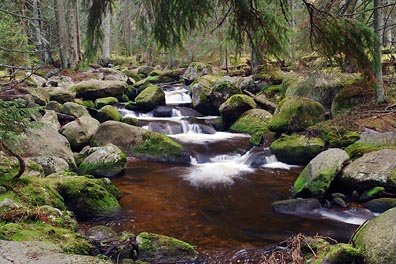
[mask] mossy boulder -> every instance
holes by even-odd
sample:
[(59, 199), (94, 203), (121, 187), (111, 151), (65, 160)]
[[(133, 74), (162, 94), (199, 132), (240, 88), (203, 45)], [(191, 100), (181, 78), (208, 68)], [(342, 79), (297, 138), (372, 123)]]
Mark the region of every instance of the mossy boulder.
[(49, 101), (46, 106), (45, 109), (50, 110), (52, 110), (56, 112), (61, 113), (63, 112), (63, 104), (59, 102), (55, 101)]
[(112, 177), (117, 175), (125, 170), (127, 163), (127, 159), (124, 153), (116, 146), (112, 144), (109, 144), (103, 147), (100, 147), (86, 158), (84, 160), (80, 165), (79, 170), (82, 174), (88, 174), (93, 175), (97, 177)]
[(137, 68), (137, 72), (139, 75), (143, 74), (141, 75), (148, 76), (154, 69), (154, 67), (150, 66), (140, 66)]
[(49, 156), (61, 158), (65, 160), (69, 164), (71, 169), (76, 167), (72, 151), (70, 147), (69, 141), (54, 128), (50, 126), (45, 126), (45, 123), (40, 123), (43, 124), (40, 128), (32, 129), (28, 135), (27, 134), (27, 139), (22, 142), (21, 141), (22, 155), (24, 157)]
[(252, 109), (245, 112), (229, 129), (233, 132), (244, 133), (248, 133), (252, 136), (250, 142), (254, 145), (259, 145), (263, 138), (264, 133), (269, 131), (268, 128), (268, 121), (272, 118), (272, 114), (264, 110), (260, 109)]
[(83, 176), (76, 176), (74, 177), (63, 177), (57, 184), (59, 192), (64, 199), (68, 209), (74, 212), (79, 219), (90, 219), (104, 217), (108, 217), (118, 212), (121, 208), (116, 198), (107, 190), (96, 181)]
[(396, 207), (396, 198), (376, 198), (378, 199), (373, 199), (363, 204), (363, 206), (373, 212), (378, 213), (383, 213), (388, 210)]
[(366, 154), (354, 161), (346, 167), (341, 175), (340, 179), (343, 184), (350, 187), (352, 189), (360, 191), (368, 190), (376, 186), (384, 187), (387, 192), (396, 192), (396, 150), (384, 149), (382, 150), (375, 151)]
[(97, 115), (97, 117), (100, 122), (104, 122), (110, 120), (119, 121), (122, 119), (122, 115), (119, 112), (115, 107), (110, 105), (106, 105), (100, 109)]
[(222, 78), (221, 76), (213, 75), (204, 75), (198, 79), (195, 83), (191, 84), (192, 104), (193, 108), (203, 114), (208, 115), (213, 115), (217, 114), (217, 109), (213, 106), (209, 97), (210, 93), (211, 93), (211, 89), (216, 82)]
[(355, 86), (347, 86), (340, 90), (335, 96), (331, 105), (331, 113), (333, 117), (344, 114), (355, 106), (362, 105), (371, 102), (374, 98), (374, 90), (372, 89)]
[(220, 106), (219, 110), (222, 117), (228, 122), (233, 122), (237, 120), (243, 113), (251, 109), (252, 109), (256, 108), (256, 104), (252, 98), (246, 95), (242, 94), (236, 94), (238, 95), (234, 95), (229, 98)]
[(67, 171), (70, 169), (68, 163), (63, 159), (58, 157), (46, 156), (36, 156), (38, 157), (27, 158), (34, 161), (40, 165), (43, 169), (44, 173), (45, 176), (49, 175), (53, 173), (58, 173), (62, 172)]
[(339, 91), (343, 88), (349, 85), (356, 83), (359, 79), (359, 75), (354, 74), (340, 73), (331, 72), (327, 73), (312, 74), (305, 78), (304, 77), (296, 80), (289, 85), (286, 91), (286, 96), (288, 97), (297, 96), (309, 98), (316, 101), (321, 103), (326, 109), (330, 109), (334, 98)]
[(138, 243), (139, 247), (139, 259), (152, 263), (169, 263), (190, 262), (194, 262), (198, 256), (197, 252), (192, 246), (187, 243), (177, 239), (161, 235), (144, 232), (138, 235), (136, 239)]
[(284, 135), (282, 136), (271, 144), (270, 148), (272, 152), (277, 158), (279, 160), (286, 163), (293, 164), (306, 165), (310, 161), (317, 155), (324, 150), (325, 144), (323, 140), (319, 138), (309, 138), (303, 135), (292, 134), (294, 135)]
[(108, 81), (90, 80), (88, 81), (83, 81), (71, 86), (69, 90), (76, 93), (76, 97), (84, 98), (82, 99), (87, 100), (94, 100), (98, 98), (111, 97), (119, 97), (123, 95), (127, 87), (127, 83), (123, 81)]
[(284, 132), (293, 132), (302, 131), (311, 126), (323, 120), (323, 117), (325, 113), (325, 108), (319, 103), (311, 99), (299, 97), (290, 97), (285, 99), (281, 102), (276, 110), (272, 119), (269, 124), (269, 128), (271, 131), (283, 133)]
[(81, 150), (84, 146), (88, 145), (90, 140), (95, 133), (98, 128), (100, 124), (97, 120), (89, 116), (84, 116), (76, 120), (68, 123), (60, 129), (60, 133), (65, 136), (68, 140), (71, 146), (72, 150), (77, 151)]
[(352, 144), (345, 148), (345, 150), (348, 154), (352, 160), (354, 160), (361, 157), (365, 154), (387, 148), (386, 146), (378, 146), (364, 143), (358, 142), (356, 142)]
[(341, 170), (344, 163), (349, 160), (349, 156), (344, 150), (338, 149), (329, 149), (320, 153), (313, 159), (309, 163), (300, 174), (296, 180), (293, 187), (293, 197), (323, 197), (332, 182), (336, 176)]
[(114, 105), (119, 103), (118, 99), (114, 97), (107, 97), (103, 98), (99, 98), (95, 100), (95, 106), (97, 109), (101, 109), (103, 106), (110, 105)]
[(144, 111), (149, 111), (153, 110), (156, 106), (163, 105), (165, 105), (165, 95), (164, 91), (158, 86), (152, 85), (142, 91), (135, 99), (135, 105), (140, 109)]
[(139, 127), (133, 126), (119, 122), (111, 121), (107, 121), (101, 125), (94, 136), (91, 141), (91, 146), (103, 146), (112, 143), (117, 146), (128, 156), (133, 156), (147, 160), (169, 162), (181, 162), (183, 163), (191, 161), (189, 157), (184, 151), (181, 145), (173, 141), (170, 137), (145, 130), (145, 129)]
[(175, 80), (174, 76), (169, 72), (164, 72), (160, 70), (154, 70), (150, 72), (147, 78), (147, 80), (148, 82), (153, 84), (164, 83), (174, 82)]
[(50, 97), (49, 100), (58, 102), (62, 104), (64, 103), (73, 101), (76, 95), (76, 93), (68, 90), (63, 90), (65, 89), (54, 87), (56, 88), (52, 88), (48, 89), (48, 93)]
[(209, 96), (211, 103), (217, 112), (218, 112), (219, 107), (229, 98), (234, 95), (243, 93), (237, 84), (236, 80), (230, 77), (226, 76), (224, 77), (218, 81), (216, 83), (211, 89)]
[(360, 133), (352, 131), (347, 128), (343, 126), (332, 124), (331, 120), (322, 122), (308, 128), (308, 132), (313, 135), (316, 135), (324, 140), (329, 148), (343, 148), (348, 146), (354, 143), (360, 139)]
[(72, 102), (68, 102), (63, 104), (63, 113), (69, 115), (76, 117), (89, 116), (91, 115), (89, 113), (85, 106)]
[(396, 235), (396, 208), (393, 208), (371, 220), (358, 230), (352, 239), (357, 248), (360, 249), (365, 257), (366, 262), (372, 264), (393, 263), (396, 258), (396, 240), (394, 239)]
[(121, 122), (124, 123), (135, 126), (139, 125), (138, 124), (138, 119), (130, 116), (124, 116), (123, 118), (122, 116)]
[(186, 84), (189, 85), (201, 76), (207, 75), (213, 73), (212, 68), (210, 65), (198, 62), (192, 62), (188, 67), (183, 76), (183, 78)]
[(19, 93), (28, 94), (32, 95), (34, 99), (35, 103), (36, 103), (39, 105), (44, 106), (49, 102), (50, 98), (50, 96), (48, 92), (45, 88), (39, 87), (18, 87), (16, 88)]
[(141, 80), (141, 78), (139, 74), (137, 69), (129, 70), (130, 69), (125, 69), (121, 71), (128, 77), (131, 78), (135, 81), (137, 82)]

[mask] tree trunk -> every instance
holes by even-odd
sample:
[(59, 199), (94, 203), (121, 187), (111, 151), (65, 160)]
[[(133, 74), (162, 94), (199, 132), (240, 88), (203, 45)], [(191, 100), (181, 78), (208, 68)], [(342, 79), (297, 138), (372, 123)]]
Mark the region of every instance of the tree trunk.
[(33, 17), (34, 33), (36, 40), (37, 49), (39, 50), (40, 61), (40, 65), (45, 65), (45, 52), (41, 34), (41, 31), (39, 17), (39, 11), (38, 0), (33, 0), (32, 4), (33, 6)]
[(75, 68), (78, 66), (79, 62), (78, 32), (77, 25), (78, 25), (77, 20), (78, 19), (77, 14), (77, 4), (78, 0), (75, 1), (77, 2), (70, 1), (69, 4), (67, 12), (68, 14), (69, 21), (68, 25), (69, 29), (69, 36), (70, 44), (69, 57), (70, 67)]
[(383, 31), (383, 46), (388, 47), (390, 47), (392, 44), (392, 25), (394, 22), (392, 19), (392, 12), (395, 7), (393, 6), (387, 6), (392, 2), (389, 0), (383, 0), (383, 5), (385, 6), (383, 9), (383, 26), (384, 24)]
[(111, 28), (111, 17), (110, 10), (107, 10), (103, 22), (103, 32), (104, 34), (102, 46), (102, 60), (105, 65), (106, 65), (109, 63), (110, 59), (110, 48)]
[[(291, 0), (290, 5), (291, 12), (290, 27), (291, 31), (294, 32), (295, 30), (295, 0)], [(296, 42), (294, 34), (291, 37), (291, 47), (290, 45), (291, 51), (290, 49), (291, 55), (291, 64), (294, 65), (295, 65), (296, 57)]]
[(61, 69), (65, 69), (69, 67), (69, 43), (70, 43), (69, 38), (68, 28), (66, 23), (65, 12), (65, 5), (64, 0), (55, 0), (55, 12), (57, 23), (58, 34), (59, 44), (59, 50), (61, 62)]
[(382, 77), (382, 63), (381, 59), (382, 55), (381, 46), (381, 37), (382, 27), (381, 10), (380, 8), (381, 4), (381, 0), (374, 0), (374, 29), (378, 37), (375, 48), (374, 69), (374, 81), (373, 85), (376, 92), (376, 101), (378, 104), (386, 102), (385, 101), (385, 96)]

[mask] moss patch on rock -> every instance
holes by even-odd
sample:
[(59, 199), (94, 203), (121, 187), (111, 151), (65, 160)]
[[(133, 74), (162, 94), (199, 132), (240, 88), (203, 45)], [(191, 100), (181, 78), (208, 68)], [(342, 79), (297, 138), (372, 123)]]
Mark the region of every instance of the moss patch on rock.
[(234, 95), (229, 98), (220, 106), (219, 110), (223, 118), (227, 121), (232, 122), (239, 118), (243, 113), (251, 109), (252, 109), (256, 108), (256, 104), (252, 98), (246, 95), (242, 94), (236, 94), (238, 95)]
[(104, 122), (110, 120), (119, 121), (122, 119), (122, 115), (120, 114), (116, 108), (110, 105), (106, 105), (99, 110), (99, 116), (98, 114), (100, 120), (98, 121)]
[(293, 132), (302, 131), (311, 126), (323, 120), (323, 117), (325, 113), (325, 109), (321, 104), (317, 102), (307, 98), (297, 97), (291, 97), (283, 100), (279, 105), (272, 119), (269, 124), (269, 128), (271, 131), (283, 133), (284, 132)]
[(98, 109), (100, 109), (106, 105), (114, 105), (118, 103), (119, 102), (117, 98), (113, 97), (107, 97), (103, 98), (99, 98), (95, 100), (95, 107)]
[(326, 143), (329, 148), (343, 148), (348, 146), (359, 140), (360, 136), (359, 132), (352, 131), (345, 127), (333, 124), (331, 121), (325, 121), (317, 124), (308, 128), (309, 133), (318, 137), (322, 138)]
[(157, 106), (161, 105), (165, 105), (165, 94), (163, 90), (159, 87), (154, 85), (150, 85), (139, 94), (135, 99), (136, 106), (144, 111), (150, 111), (156, 107)]
[(345, 148), (345, 150), (348, 154), (352, 160), (354, 160), (358, 158), (363, 156), (364, 154), (375, 151), (383, 149), (389, 149), (389, 147), (372, 145), (364, 143), (358, 142), (356, 142), (352, 144)]
[(294, 134), (289, 136), (285, 134), (271, 144), (270, 148), (272, 152), (280, 161), (285, 162), (291, 164), (296, 164), (305, 165), (318, 154), (324, 150), (325, 144), (323, 140), (319, 138), (307, 138), (306, 136)]

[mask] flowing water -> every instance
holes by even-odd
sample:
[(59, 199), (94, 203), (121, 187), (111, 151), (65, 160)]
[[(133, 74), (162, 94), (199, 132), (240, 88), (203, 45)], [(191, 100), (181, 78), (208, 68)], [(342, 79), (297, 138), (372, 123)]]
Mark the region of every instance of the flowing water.
[[(151, 163), (138, 160), (129, 161), (125, 174), (111, 180), (124, 194), (120, 202), (123, 212), (114, 219), (95, 223), (108, 225), (117, 231), (129, 231), (135, 233), (146, 231), (171, 236), (188, 242), (207, 255), (201, 263), (224, 263), (229, 259), (239, 258), (241, 263), (256, 263), (245, 260), (252, 260), (257, 253), (263, 254), (265, 248), (273, 246), (294, 234), (301, 233), (312, 235), (318, 234), (331, 237), (343, 242), (347, 242), (357, 225), (366, 220), (355, 209), (343, 210), (331, 210), (325, 209), (299, 216), (278, 214), (273, 212), (271, 203), (278, 200), (289, 199), (290, 189), (302, 168), (278, 162), (268, 149), (258, 147), (250, 148), (247, 135), (213, 131), (208, 129), (209, 125), (203, 122), (212, 118), (196, 118), (194, 124), (178, 110), (173, 109), (167, 118), (155, 117), (153, 113), (144, 114), (122, 110), (123, 115), (131, 115), (139, 118), (139, 122), (144, 122), (146, 128), (169, 135), (182, 144), (193, 159), (189, 166), (165, 163)], [(174, 104), (182, 104), (191, 102), (186, 89), (178, 88), (175, 93), (167, 91), (167, 102)]]

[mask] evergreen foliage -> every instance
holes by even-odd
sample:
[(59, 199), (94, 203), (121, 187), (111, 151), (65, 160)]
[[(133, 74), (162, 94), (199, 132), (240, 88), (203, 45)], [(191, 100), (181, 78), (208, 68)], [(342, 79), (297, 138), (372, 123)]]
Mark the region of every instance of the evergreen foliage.
[(0, 148), (5, 150), (17, 158), (20, 164), (20, 169), (18, 173), (15, 177), (16, 178), (20, 177), (24, 171), (24, 162), (22, 157), (17, 154), (18, 150), (17, 146), (20, 141), (23, 140), (24, 136), (29, 133), (29, 129), (34, 128), (40, 125), (31, 122), (31, 116), (39, 110), (36, 108), (26, 108), (26, 102), (22, 99), (16, 99), (12, 101), (4, 101), (0, 99)]

